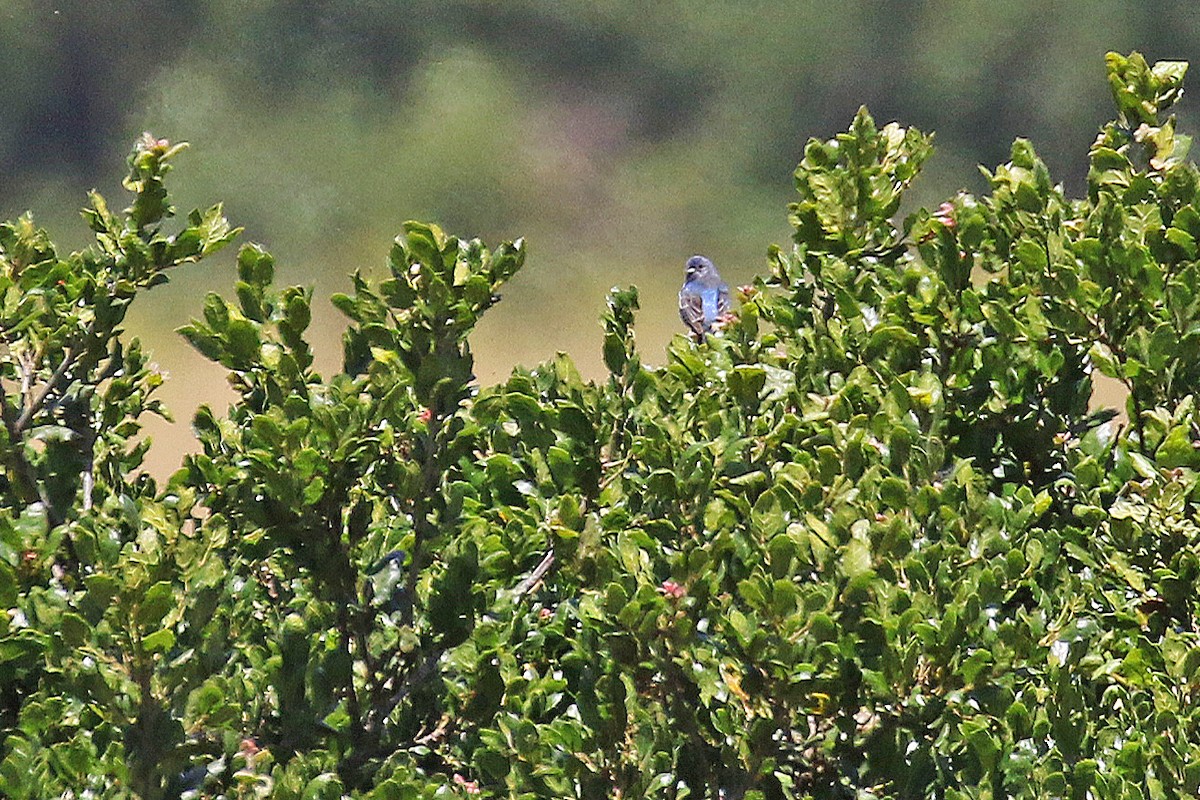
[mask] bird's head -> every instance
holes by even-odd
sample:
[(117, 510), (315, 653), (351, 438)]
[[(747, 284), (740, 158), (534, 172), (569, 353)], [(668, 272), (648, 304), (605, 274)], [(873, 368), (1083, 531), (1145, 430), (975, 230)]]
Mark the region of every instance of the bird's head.
[(705, 257), (700, 255), (694, 255), (686, 261), (685, 274), (685, 280), (691, 280), (695, 278), (703, 277), (716, 270), (712, 261)]

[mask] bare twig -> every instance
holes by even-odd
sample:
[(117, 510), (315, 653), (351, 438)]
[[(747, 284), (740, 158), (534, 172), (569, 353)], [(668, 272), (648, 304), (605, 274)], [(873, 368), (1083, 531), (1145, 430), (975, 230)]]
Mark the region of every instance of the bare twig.
[(452, 721), (450, 715), (443, 715), (436, 727), (431, 731), (416, 738), (414, 742), (419, 745), (426, 746), (430, 746), (439, 743), (445, 736)]
[(22, 350), (18, 357), (21, 369), (21, 388), (20, 392), (21, 402), (23, 406), (29, 406), (31, 403), (32, 383), (34, 370), (34, 363), (35, 359), (31, 352), (27, 350)]
[(623, 475), (624, 471), (628, 466), (634, 455), (628, 453), (624, 458), (604, 461), (601, 464), (602, 469), (607, 473), (599, 482), (598, 488), (602, 491)]
[(83, 498), (83, 512), (89, 512), (93, 506), (94, 478), (94, 460), (90, 453), (86, 459), (85, 469), (81, 473), (81, 478)]
[(519, 602), (527, 594), (541, 581), (554, 565), (556, 559), (552, 549), (544, 555), (541, 561), (529, 576), (518, 585), (514, 592), (514, 598), (515, 602)]
[[(34, 415), (40, 410), (51, 393), (56, 390), (68, 371), (75, 362), (77, 354), (72, 347), (67, 347), (64, 353), (63, 360), (51, 376), (26, 403), (25, 407), (15, 423), (15, 432), (19, 433), (25, 430), (31, 422)], [(23, 389), (25, 386), (25, 376), (23, 376)]]

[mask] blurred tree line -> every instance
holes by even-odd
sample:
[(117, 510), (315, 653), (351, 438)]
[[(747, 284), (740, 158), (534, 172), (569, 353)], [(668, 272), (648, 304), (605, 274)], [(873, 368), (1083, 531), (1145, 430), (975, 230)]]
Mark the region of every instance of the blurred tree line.
[[(964, 2), (721, 3), (505, 0), (177, 0), (173, 3), (0, 0), (0, 218), (31, 210), (65, 242), (83, 244), (82, 225), (52, 215), (79, 205), (89, 187), (115, 192), (120, 154), (140, 130), (194, 143), (193, 164), (180, 178), (180, 206), (203, 206), (224, 198), (232, 220), (275, 251), (289, 280), (316, 283), (318, 297), (343, 288), (350, 270), (382, 264), (389, 235), (403, 219), (424, 218), (489, 240), (524, 235), (532, 245), (530, 265), (477, 335), (482, 379), (495, 380), (514, 362), (532, 363), (562, 349), (576, 354), (586, 372), (599, 371), (599, 315), (609, 285), (637, 282), (646, 308), (638, 328), (651, 355), (679, 328), (673, 305), (684, 257), (704, 251), (737, 283), (762, 270), (762, 242), (784, 240), (788, 227), (780, 210), (793, 193), (791, 175), (805, 139), (843, 129), (861, 103), (877, 117), (936, 131), (939, 153), (912, 194), (919, 204), (984, 185), (975, 167), (1002, 162), (1015, 135), (1032, 138), (1055, 178), (1077, 191), (1083, 184), (1081, 148), (1108, 113), (1108, 91), (1096, 68), (1105, 51), (1141, 49), (1150, 58), (1198, 59), (1200, 29), (1192, 3), (1107, 0), (1053, 4)], [(228, 278), (197, 272), (170, 288), (154, 317), (133, 317), (134, 329), (174, 328), (197, 310), (201, 293)], [(185, 373), (167, 398), (185, 420), (196, 400), (220, 391), (220, 372), (205, 372), (180, 341), (177, 351), (155, 353), (166, 366)], [(317, 344), (319, 363), (332, 364), (339, 332), (329, 312), (330, 329)], [(534, 312), (543, 324), (522, 324)]]

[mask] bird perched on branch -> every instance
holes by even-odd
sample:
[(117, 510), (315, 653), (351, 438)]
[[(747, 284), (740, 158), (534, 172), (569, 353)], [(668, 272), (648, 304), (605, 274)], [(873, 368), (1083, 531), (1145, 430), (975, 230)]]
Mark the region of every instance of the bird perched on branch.
[(680, 317), (693, 333), (697, 341), (703, 341), (705, 334), (712, 331), (713, 324), (729, 313), (729, 287), (722, 279), (712, 261), (704, 256), (694, 255), (686, 261), (685, 280), (679, 294)]

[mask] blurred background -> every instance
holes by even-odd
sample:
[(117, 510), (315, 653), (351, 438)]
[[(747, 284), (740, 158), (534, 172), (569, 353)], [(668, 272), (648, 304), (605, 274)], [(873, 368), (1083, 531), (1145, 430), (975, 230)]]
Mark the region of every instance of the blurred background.
[[(531, 257), (472, 339), (481, 383), (501, 381), (514, 364), (532, 365), (565, 350), (588, 376), (601, 376), (599, 318), (609, 286), (636, 283), (643, 293), (637, 333), (648, 363), (660, 363), (667, 340), (681, 331), (675, 299), (687, 255), (711, 255), (730, 284), (743, 283), (763, 268), (767, 246), (787, 240), (791, 174), (808, 137), (827, 138), (846, 128), (859, 104), (866, 104), (880, 124), (894, 120), (936, 133), (937, 152), (915, 189), (914, 204), (934, 206), (957, 190), (985, 191), (977, 166), (1005, 162), (1013, 137), (1028, 137), (1070, 193), (1081, 192), (1088, 146), (1111, 110), (1103, 53), (1139, 49), (1150, 59), (1200, 60), (1200, 9), (1191, 1), (983, 2), (704, 2), (608, 0), (73, 0), (0, 0), (0, 219), (30, 210), (64, 247), (84, 247), (88, 233), (76, 213), (93, 187), (123, 208), (124, 157), (142, 130), (193, 145), (176, 163), (172, 186), (180, 213), (224, 200), (230, 219), (277, 256), (277, 282), (315, 285), (314, 345), (322, 372), (338, 369), (343, 322), (326, 300), (356, 268), (381, 276), (390, 241), (406, 218), (438, 222), (449, 232), (490, 242), (526, 236)], [(198, 403), (226, 404), (225, 371), (202, 360), (172, 331), (198, 313), (206, 291), (232, 295), (234, 246), (213, 261), (182, 269), (134, 306), (128, 328), (146, 340), (170, 378), (162, 393), (179, 423), (153, 426), (153, 469), (164, 475), (192, 443), (188, 423)], [(1183, 129), (1195, 128), (1196, 106), (1184, 98)]]

